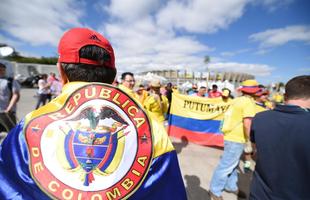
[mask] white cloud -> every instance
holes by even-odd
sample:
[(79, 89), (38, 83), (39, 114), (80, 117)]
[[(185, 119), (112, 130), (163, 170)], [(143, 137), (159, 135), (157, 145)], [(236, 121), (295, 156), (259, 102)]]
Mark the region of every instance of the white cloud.
[(293, 41), (310, 43), (310, 26), (303, 26), (299, 25), (301, 26), (288, 26), (284, 28), (275, 29), (271, 29), (261, 32), (253, 34), (249, 36), (249, 39), (255, 42), (259, 42), (260, 44), (259, 43), (260, 48), (270, 48), (280, 46)]
[(170, 69), (187, 67), (198, 68), (203, 65), (203, 57), (197, 55), (200, 54), (205, 54), (213, 49), (201, 43), (193, 37), (185, 36), (176, 36), (173, 32), (163, 29), (157, 28), (155, 20), (150, 16), (145, 17), (130, 23), (130, 26), (127, 21), (115, 22), (109, 24), (107, 23), (103, 24), (100, 30), (110, 39), (114, 48), (116, 56), (116, 60), (119, 71), (137, 71), (158, 70), (170, 68)]
[(81, 14), (76, 8), (79, 3), (72, 0), (59, 0), (47, 1), (33, 0), (23, 1), (5, 0), (1, 2), (0, 13), (1, 29), (16, 38), (24, 42), (28, 42), (32, 45), (37, 45), (48, 44), (56, 46), (60, 37), (68, 26), (81, 26), (81, 25), (78, 19)]
[(158, 25), (167, 29), (175, 28), (176, 29), (183, 29), (189, 32), (202, 33), (211, 33), (215, 32), (220, 29), (226, 28), (233, 22), (242, 16), (246, 4), (250, 1), (246, 0), (233, 0), (235, 1), (227, 0), (218, 1), (210, 0), (203, 0), (181, 1), (172, 0), (167, 3), (166, 7), (162, 8), (157, 14)]
[(221, 53), (220, 55), (226, 57), (231, 57), (241, 54), (249, 52), (251, 49), (239, 49), (241, 50), (231, 51), (226, 51)]
[(255, 76), (267, 76), (271, 74), (271, 72), (276, 68), (263, 64), (251, 64), (243, 63), (229, 62), (223, 63), (211, 63), (208, 69), (220, 71), (240, 72), (251, 74)]
[(105, 31), (112, 40), (115, 51), (118, 68), (123, 71), (136, 69), (134, 70), (138, 71), (157, 70), (171, 68), (179, 68), (187, 66), (190, 67), (197, 67), (203, 65), (203, 58), (195, 55), (203, 52), (207, 52), (211, 50), (210, 48), (191, 38), (185, 37), (175, 37), (170, 35), (169, 33), (150, 29), (148, 34), (144, 33), (134, 25), (127, 29), (125, 34), (123, 34), (123, 29), (121, 25), (111, 24), (107, 26)]
[[(96, 2), (96, 12), (100, 9), (108, 15), (102, 22), (98, 30), (106, 36), (111, 41), (115, 51), (117, 66), (120, 71), (130, 71), (135, 72), (152, 70), (173, 69), (183, 69), (199, 71), (204, 71), (207, 67), (203, 62), (205, 56), (215, 49), (199, 41), (194, 34), (199, 33), (213, 33), (221, 29), (224, 29), (241, 17), (245, 11), (245, 8), (252, 0), (224, 0), (220, 1), (206, 0), (178, 0), (163, 1), (153, 0), (147, 1), (125, 0), (112, 0), (109, 4)], [(56, 46), (63, 31), (69, 27), (87, 25), (87, 21), (82, 25), (80, 19), (86, 10), (82, 11), (77, 8), (86, 9), (86, 7), (76, 5), (83, 3), (83, 1), (65, 0), (43, 1), (37, 0), (21, 1), (5, 0), (1, 3), (0, 12), (1, 30), (5, 32), (20, 41), (28, 43), (32, 45), (42, 45), (47, 44)], [(257, 75), (268, 75), (273, 68), (267, 65), (224, 62), (219, 58), (212, 57), (209, 67), (223, 70), (245, 72)], [(246, 50), (241, 50), (234, 52), (230, 52), (230, 55), (234, 54), (245, 53)]]
[[(178, 1), (174, 0), (161, 4), (156, 0), (146, 1), (122, 0), (116, 0), (107, 5), (102, 6), (111, 16), (109, 23), (104, 22), (99, 30), (110, 39), (115, 50), (117, 66), (122, 71), (130, 70), (139, 71), (170, 69), (185, 69), (202, 70), (206, 67), (203, 61), (204, 56), (215, 49), (202, 43), (196, 38), (187, 34), (191, 33), (210, 33), (215, 32), (220, 29), (226, 28), (233, 22), (242, 16), (244, 9), (249, 0), (241, 0), (233, 1), (227, 0), (220, 2), (209, 0), (194, 0)], [(182, 34), (176, 29), (184, 29), (188, 32)]]

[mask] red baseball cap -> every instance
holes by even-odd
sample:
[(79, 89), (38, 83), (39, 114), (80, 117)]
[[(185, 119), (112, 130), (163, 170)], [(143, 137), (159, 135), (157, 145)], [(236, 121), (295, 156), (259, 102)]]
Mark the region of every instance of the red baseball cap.
[[(68, 63), (79, 63), (95, 65), (100, 65), (111, 68), (115, 68), (115, 60), (113, 48), (107, 39), (97, 32), (86, 28), (73, 28), (64, 33), (64, 34), (60, 40), (58, 47), (59, 58), (57, 62)], [(88, 45), (93, 45), (98, 46), (106, 50), (111, 57), (106, 61), (104, 65), (98, 61), (85, 58), (80, 58), (79, 53), (81, 48)]]

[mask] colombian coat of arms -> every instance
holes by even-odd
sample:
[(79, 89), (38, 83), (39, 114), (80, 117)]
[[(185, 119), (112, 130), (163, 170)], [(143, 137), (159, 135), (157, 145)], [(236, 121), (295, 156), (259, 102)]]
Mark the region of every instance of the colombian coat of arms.
[[(118, 199), (127, 198), (137, 190), (147, 173), (152, 159), (153, 143), (150, 124), (147, 116), (139, 104), (124, 92), (110, 85), (91, 83), (78, 87), (64, 97), (60, 97), (51, 102), (51, 108), (43, 114), (36, 117), (29, 121), (24, 130), (30, 157), (30, 167), (31, 175), (42, 190), (52, 198), (57, 199)], [(63, 106), (55, 108), (54, 104), (59, 103)]]

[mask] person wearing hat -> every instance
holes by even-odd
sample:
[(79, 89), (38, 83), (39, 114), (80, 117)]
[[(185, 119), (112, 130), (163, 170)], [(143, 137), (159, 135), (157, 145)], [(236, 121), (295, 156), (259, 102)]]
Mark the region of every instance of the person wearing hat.
[(136, 92), (137, 95), (140, 103), (143, 105), (146, 98), (147, 98), (148, 94), (149, 93), (145, 90), (144, 85), (140, 84)]
[[(61, 94), (50, 102), (27, 115), (8, 135), (1, 145), (0, 150), (0, 199), (22, 199), (26, 200), (37, 199), (169, 199), (173, 197), (177, 199), (186, 199), (186, 193), (176, 153), (167, 134), (156, 121), (152, 120), (134, 98), (120, 89), (111, 85), (115, 78), (116, 72), (114, 51), (109, 41), (97, 32), (87, 28), (73, 28), (64, 33), (58, 45), (59, 57), (57, 67), (64, 86)], [(113, 127), (113, 123), (118, 125), (112, 129), (97, 132), (100, 126)], [(86, 128), (80, 129), (78, 124), (84, 124)]]
[(239, 89), (243, 95), (234, 99), (231, 104), (227, 111), (225, 112), (222, 127), (221, 129), (224, 135), (224, 151), (219, 163), (213, 174), (210, 185), (210, 189), (209, 192), (211, 199), (216, 200), (222, 199), (222, 192), (224, 191), (237, 194), (239, 197), (243, 197), (246, 195), (241, 191), (239, 191), (237, 184), (238, 179), (237, 168), (242, 154), (244, 150), (245, 144), (249, 138), (251, 122), (252, 117), (256, 114), (255, 107), (254, 94), (261, 90), (258, 86), (257, 80), (247, 80), (243, 82), (242, 81), (242, 85)]
[(16, 108), (20, 95), (20, 86), (18, 82), (12, 78), (7, 76), (7, 63), (5, 62), (0, 62), (0, 132), (4, 132), (2, 131), (9, 132), (16, 124)]
[(271, 109), (268, 98), (269, 92), (265, 87), (266, 86), (260, 85), (261, 91), (260, 91), (256, 93), (254, 98), (255, 100), (256, 105), (256, 109), (257, 113), (267, 110)]
[[(266, 111), (266, 110), (270, 109), (264, 104), (268, 101), (268, 97), (269, 91), (263, 85), (259, 85), (259, 88), (261, 88), (261, 90), (254, 94), (255, 106), (256, 114), (260, 112)], [(244, 157), (244, 163), (243, 168), (245, 173), (247, 173), (251, 172), (251, 168), (252, 152), (253, 151), (251, 142), (249, 141), (248, 140), (245, 146)]]
[(159, 80), (152, 80), (150, 84), (150, 95), (146, 98), (144, 102), (144, 106), (147, 111), (149, 111), (151, 117), (157, 121), (161, 123), (163, 123), (165, 120), (165, 114), (167, 113), (169, 104), (168, 101), (167, 97), (161, 94), (160, 91), (161, 85)]
[(269, 91), (264, 85), (259, 85), (259, 86), (261, 89), (262, 90), (255, 94), (256, 98), (255, 97), (256, 101), (256, 102), (260, 102), (261, 106), (267, 109), (272, 109), (274, 108), (274, 104), (269, 99), (270, 92)]
[(279, 199), (310, 199), (309, 185), (310, 169), (310, 144), (309, 146), (310, 136), (310, 75), (302, 75), (293, 78), (288, 81), (285, 86), (285, 100), (284, 105), (278, 104), (274, 109), (259, 113), (252, 119), (251, 134), (250, 140), (253, 144), (254, 151), (254, 159), (256, 156), (256, 163), (250, 188), (250, 200), (258, 200), (262, 199), (266, 200)]
[(222, 91), (222, 97), (221, 95), (223, 102), (227, 103), (231, 102), (233, 98), (231, 94), (231, 90), (230, 90), (227, 88), (223, 88)]

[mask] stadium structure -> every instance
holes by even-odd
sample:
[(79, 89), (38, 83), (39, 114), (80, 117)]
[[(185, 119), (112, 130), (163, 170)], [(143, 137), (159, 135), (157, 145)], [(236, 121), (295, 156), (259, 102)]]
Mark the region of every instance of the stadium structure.
[(156, 70), (152, 71), (148, 71), (140, 73), (138, 74), (142, 76), (145, 75), (150, 74), (150, 73), (158, 76), (163, 77), (168, 81), (166, 82), (170, 82), (174, 84), (181, 85), (184, 83), (189, 82), (194, 83), (203, 81), (208, 83), (221, 82), (228, 82), (234, 85), (235, 86), (239, 86), (242, 81), (249, 79), (255, 79), (255, 76), (246, 73), (236, 72), (222, 72), (218, 71), (200, 72), (196, 72), (184, 70)]

